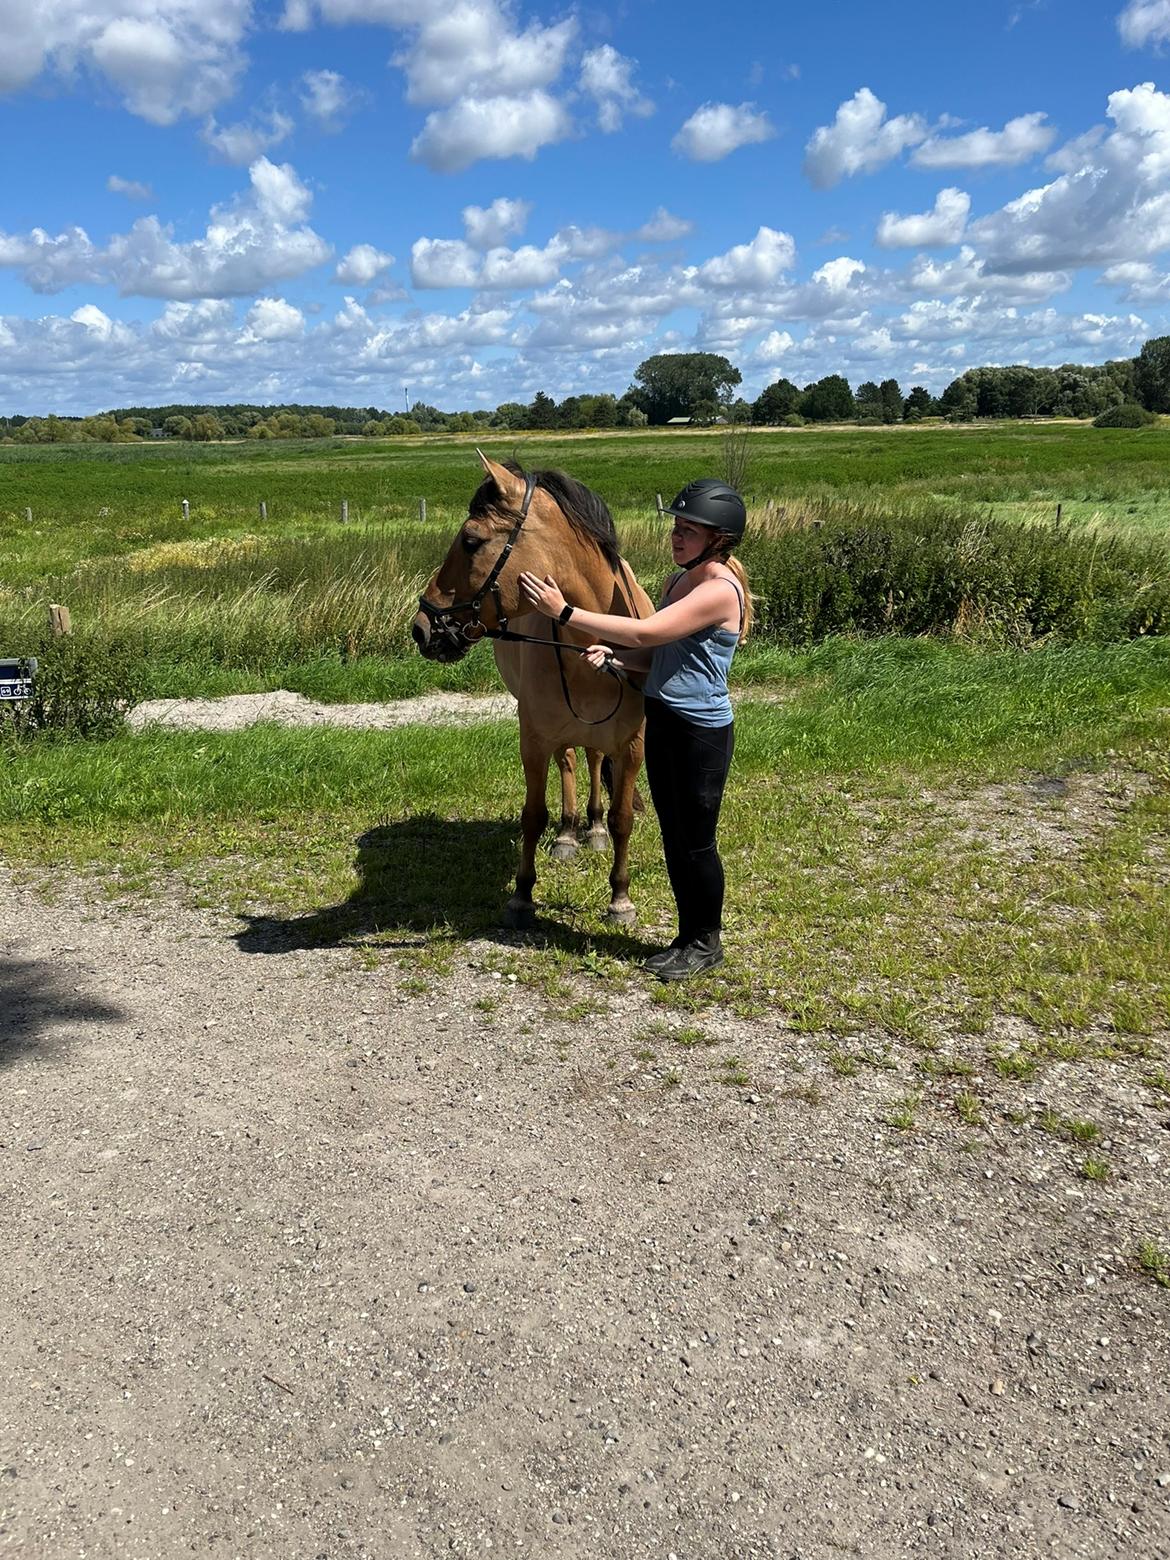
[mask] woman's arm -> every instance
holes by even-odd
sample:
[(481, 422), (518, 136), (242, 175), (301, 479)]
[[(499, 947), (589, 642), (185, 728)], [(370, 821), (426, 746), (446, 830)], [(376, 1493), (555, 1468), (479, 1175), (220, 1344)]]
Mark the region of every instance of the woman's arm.
[[(574, 628), (617, 645), (647, 651), (721, 623), (728, 614), (726, 588), (734, 589), (730, 582), (721, 578), (702, 582), (679, 601), (668, 604), (642, 620), (574, 608), (571, 619)], [(519, 578), (527, 602), (549, 618), (558, 618), (566, 604), (562, 593), (550, 575), (541, 580), (526, 571)]]

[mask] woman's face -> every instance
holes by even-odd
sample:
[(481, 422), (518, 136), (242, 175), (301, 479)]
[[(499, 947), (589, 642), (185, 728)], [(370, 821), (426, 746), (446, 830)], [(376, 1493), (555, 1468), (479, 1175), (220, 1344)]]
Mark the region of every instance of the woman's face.
[(701, 555), (711, 541), (712, 532), (710, 528), (675, 517), (671, 535), (671, 548), (674, 562), (679, 565), (687, 564)]

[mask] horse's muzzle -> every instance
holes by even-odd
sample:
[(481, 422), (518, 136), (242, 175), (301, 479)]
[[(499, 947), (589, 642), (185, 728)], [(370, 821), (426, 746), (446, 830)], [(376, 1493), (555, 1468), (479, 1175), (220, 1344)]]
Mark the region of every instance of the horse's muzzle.
[(470, 642), (457, 627), (441, 617), (433, 619), (424, 612), (419, 612), (414, 619), (411, 630), (412, 638), (425, 659), (446, 663), (458, 661), (465, 655), (470, 647)]

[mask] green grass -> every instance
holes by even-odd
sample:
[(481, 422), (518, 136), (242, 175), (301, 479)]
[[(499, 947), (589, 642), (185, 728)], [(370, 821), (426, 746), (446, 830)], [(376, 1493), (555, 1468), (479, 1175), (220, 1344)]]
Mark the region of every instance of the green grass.
[[(949, 1060), (939, 1035), (985, 1036), (987, 1066), (1010, 1084), (1073, 1057), (1144, 1056), (1152, 1079), (1170, 1005), (1170, 929), (1159, 872), (1170, 827), (1169, 763), (1170, 646), (1162, 642), (995, 653), (888, 642), (828, 645), (795, 660), (789, 700), (743, 706), (721, 837), (730, 880), (726, 965), (662, 999), (681, 1014), (720, 1002), (745, 1015), (769, 1010), (821, 1038), (844, 1072), (889, 1065), (888, 1051), (867, 1039), (876, 1032), (913, 1049), (932, 1083), (964, 1074), (967, 1058)], [(2, 850), (15, 864), (88, 866), (105, 875), (111, 894), (141, 895), (160, 874), (178, 873), (199, 901), (240, 911), (242, 938), (408, 945), (451, 958), (466, 939), (495, 929), (513, 877), (522, 787), (513, 722), (458, 728), (413, 727), (384, 732), (258, 728), (227, 734), (146, 733), (99, 743), (39, 744), (10, 751), (0, 769)], [(498, 968), (559, 1007), (602, 1000), (663, 937), (607, 928), (598, 918), (608, 899), (608, 858), (584, 851), (570, 863), (540, 858), (541, 929), (534, 943), (499, 958)], [(965, 835), (947, 800), (1021, 773), (1077, 777), (1107, 763), (1144, 773), (1147, 787), (1128, 810), (1106, 816), (1068, 855), (1017, 860)], [(672, 905), (651, 813), (634, 830), (632, 887), (644, 924), (666, 928)], [(1034, 1038), (1008, 1049), (994, 1036), (994, 1019), (1006, 1015), (1027, 1023)], [(706, 1043), (702, 1028), (691, 1018), (673, 1032), (681, 1052)]]
[[(148, 696), (209, 695), (284, 687), (329, 700), (397, 697), (434, 687), (496, 687), (491, 658), (482, 652), (451, 668), (426, 667), (412, 651), (408, 631), (417, 592), (438, 564), (479, 479), (473, 439), (447, 439), (193, 446), (0, 446), (5, 548), (0, 587), (0, 650), (25, 654), (36, 644), (49, 601), (65, 602), (97, 655), (119, 642), (140, 651)], [(774, 649), (840, 631), (959, 632), (1028, 640), (1051, 632), (1119, 637), (1161, 629), (1168, 611), (1164, 552), (1091, 535), (1081, 521), (1163, 538), (1170, 530), (1162, 468), (1170, 432), (1005, 425), (983, 429), (760, 432), (751, 436), (753, 524), (744, 553), (760, 588), (760, 639), (736, 670), (743, 681), (768, 681)], [(722, 435), (645, 433), (503, 441), (529, 465), (561, 464), (603, 495), (615, 511), (624, 550), (641, 581), (655, 594), (665, 569), (664, 530), (652, 502), (698, 469), (718, 469)], [(1062, 503), (1065, 529), (1016, 523), (1049, 521)], [(426, 494), (430, 518), (419, 523), (416, 501)], [(341, 496), (349, 499), (349, 525), (337, 519)]]

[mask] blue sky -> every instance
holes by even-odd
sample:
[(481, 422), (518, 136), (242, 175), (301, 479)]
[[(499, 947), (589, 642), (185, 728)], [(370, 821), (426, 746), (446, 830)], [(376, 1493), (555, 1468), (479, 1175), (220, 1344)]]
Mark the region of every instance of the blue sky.
[(573, 7), (484, 0), (87, 0), (7, 0), (0, 66), (0, 413), (88, 412), (123, 404), (297, 400), (399, 408), (406, 394), (452, 409), (627, 387), (637, 362), (657, 350), (720, 350), (740, 367), (749, 396), (782, 374), (802, 384), (827, 372), (941, 388), (965, 368), (983, 363), (1103, 362), (1168, 331), (1170, 220), (1170, 0), (986, 0), (982, 6), (744, 3), (735, 8), (681, 0)]

